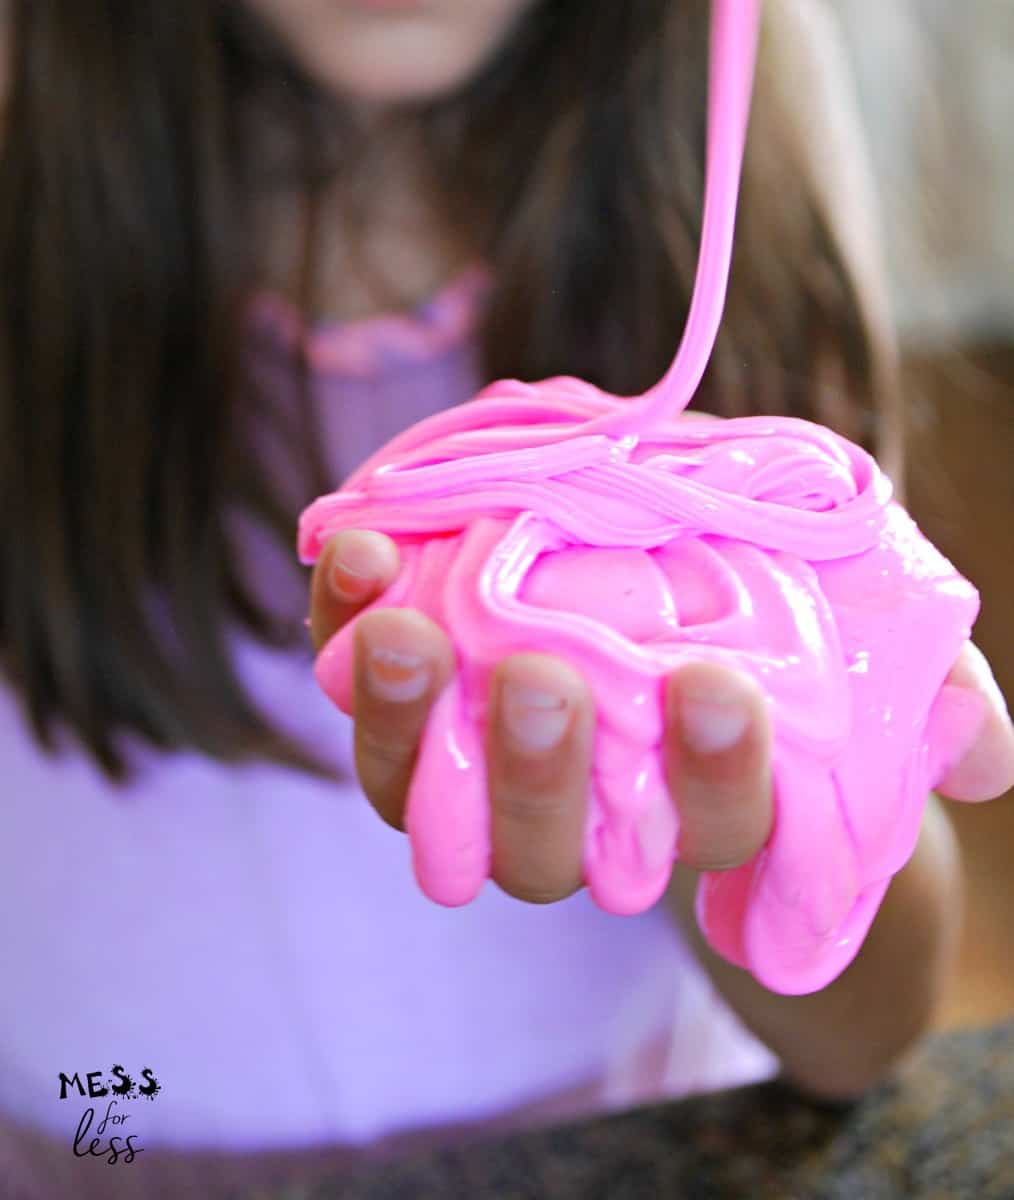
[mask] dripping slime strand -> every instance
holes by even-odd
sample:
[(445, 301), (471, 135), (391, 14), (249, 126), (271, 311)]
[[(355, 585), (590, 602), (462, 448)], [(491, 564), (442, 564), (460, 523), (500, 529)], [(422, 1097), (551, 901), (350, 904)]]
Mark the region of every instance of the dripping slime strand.
[(631, 404), (583, 427), (582, 433), (627, 434), (661, 427), (689, 405), (703, 376), (715, 344), (723, 312), (731, 265), (738, 197), (755, 70), (760, 22), (760, 0), (713, 0), (710, 38), (707, 154), (701, 239), (695, 284), (684, 334), (671, 366), (661, 380)]

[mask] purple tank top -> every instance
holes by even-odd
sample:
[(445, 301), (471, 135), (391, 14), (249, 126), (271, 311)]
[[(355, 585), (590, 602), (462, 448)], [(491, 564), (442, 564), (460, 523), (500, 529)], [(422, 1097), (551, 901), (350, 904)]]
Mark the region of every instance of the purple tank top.
[[(160, 1091), (119, 1102), (138, 1144), (231, 1149), (294, 1147), (326, 1142), (373, 1147), (407, 1132), (442, 1138), (451, 1127), (507, 1128), (578, 1115), (763, 1077), (775, 1063), (715, 996), (664, 907), (630, 918), (602, 913), (584, 891), (553, 906), (526, 906), (488, 883), (475, 903), (451, 911), (429, 902), (414, 885), (407, 840), (378, 819), (352, 780), (350, 722), (321, 695), (312, 677), (312, 650), (279, 653), (237, 636), (235, 649), (242, 677), (271, 720), (329, 751), (351, 774), (347, 784), (320, 783), (279, 765), (225, 766), (194, 752), (160, 755), (128, 742), (140, 776), (119, 795), (68, 736), (62, 756), (49, 757), (31, 740), (16, 694), (0, 679), (3, 836), (0, 840), (0, 1121), (50, 1133), (70, 1145), (89, 1105), (101, 1120), (114, 1093), (93, 1100), (80, 1091), (118, 1081), (115, 1064), (142, 1086), (152, 1071)], [(395, 432), (442, 407), (467, 400), (480, 385), (474, 330), (485, 287), (483, 272), (473, 268), (413, 315), (313, 328), (307, 341), (335, 481)], [(291, 382), (296, 319), (278, 300), (264, 300), (254, 315), (257, 367), (282, 396)], [(270, 580), (273, 570), (268, 549), (250, 540), (247, 566)], [(305, 613), (306, 594), (285, 598)]]

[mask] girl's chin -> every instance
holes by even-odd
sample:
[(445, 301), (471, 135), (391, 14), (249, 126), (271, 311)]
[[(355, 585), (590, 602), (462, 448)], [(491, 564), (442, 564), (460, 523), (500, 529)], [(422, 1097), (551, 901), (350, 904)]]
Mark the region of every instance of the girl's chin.
[(365, 12), (398, 14), (419, 12), (426, 7), (427, 0), (343, 0), (344, 7)]
[(333, 70), (325, 77), (318, 76), (318, 80), (339, 96), (351, 101), (374, 105), (398, 105), (424, 102), (452, 92), (470, 76), (470, 71), (441, 70), (439, 62), (424, 64), (413, 58), (402, 71), (394, 58), (389, 63), (356, 64), (347, 70)]
[(510, 29), (535, 0), (386, 0), (306, 0), (290, 7), (289, 0), (248, 0), (277, 29), (317, 84), (348, 100), (387, 105), (427, 101), (457, 90), (477, 73), (502, 44)]

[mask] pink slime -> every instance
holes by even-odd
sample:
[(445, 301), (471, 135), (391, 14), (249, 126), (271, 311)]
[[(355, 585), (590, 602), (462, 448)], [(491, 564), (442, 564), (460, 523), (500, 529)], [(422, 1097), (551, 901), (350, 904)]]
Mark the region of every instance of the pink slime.
[[(459, 670), (431, 710), (407, 803), (406, 823), (419, 887), (439, 904), (462, 905), (476, 896), (489, 874), (491, 849), (483, 747), (490, 671), (505, 654), (536, 649), (578, 664), (596, 697), (597, 729), (584, 841), (584, 879), (598, 905), (619, 915), (641, 912), (661, 898), (675, 861), (678, 820), (661, 768), (662, 679), (691, 657), (722, 663), (752, 674), (764, 687), (772, 713), (775, 824), (764, 850), (740, 869), (702, 874), (697, 893), (697, 920), (713, 948), (776, 992), (801, 993), (822, 988), (856, 955), (891, 879), (913, 852), (928, 793), (973, 737), (980, 712), (961, 690), (943, 685), (978, 612), (978, 594), (926, 540), (892, 496), (891, 485), (868, 453), (821, 426), (795, 419), (758, 417), (721, 421), (678, 421), (706, 369), (724, 306), (759, 25), (759, 0), (714, 0), (712, 18), (708, 168), (698, 277), (685, 335), (667, 376), (641, 398), (615, 398), (575, 378), (495, 382), (470, 402), (420, 422), (368, 459), (335, 494), (320, 497), (301, 515), (299, 558), (312, 564), (329, 536), (346, 527), (384, 531), (400, 545), (401, 574), (373, 606), (417, 607), (450, 632)], [(328, 641), (315, 666), (320, 685), (348, 712), (351, 707), (352, 622)]]

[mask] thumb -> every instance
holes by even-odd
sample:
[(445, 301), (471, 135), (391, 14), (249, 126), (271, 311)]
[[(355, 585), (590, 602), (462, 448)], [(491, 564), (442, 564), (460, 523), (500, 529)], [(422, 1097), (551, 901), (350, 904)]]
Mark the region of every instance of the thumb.
[(972, 735), (959, 758), (945, 767), (934, 790), (953, 800), (973, 802), (995, 799), (1014, 787), (1014, 728), (1003, 697), (985, 657), (973, 643), (969, 642), (964, 646), (941, 691), (936, 715), (943, 724), (946, 713), (952, 711), (959, 723), (963, 717), (962, 707), (974, 709)]

